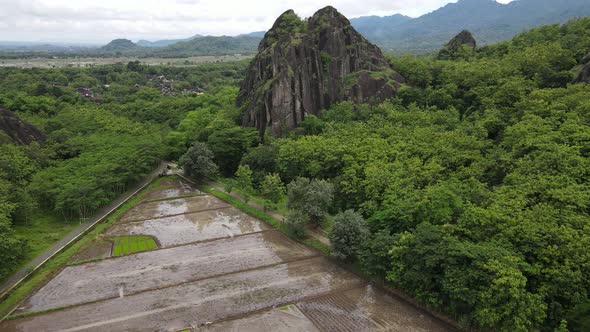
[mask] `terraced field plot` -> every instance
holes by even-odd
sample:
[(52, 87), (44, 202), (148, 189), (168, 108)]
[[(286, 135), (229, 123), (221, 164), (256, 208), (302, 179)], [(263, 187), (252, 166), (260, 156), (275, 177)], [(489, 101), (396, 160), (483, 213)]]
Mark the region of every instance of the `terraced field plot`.
[(197, 196), (187, 198), (173, 199), (161, 201), (147, 202), (139, 204), (126, 213), (121, 219), (121, 222), (139, 221), (169, 216), (180, 215), (193, 212), (198, 212), (215, 210), (230, 206), (222, 201), (210, 196)]
[[(81, 265), (67, 267), (61, 273), (27, 301), (24, 311), (33, 311), (91, 302), (120, 296), (120, 290), (125, 294), (131, 294), (150, 289), (154, 289), (180, 283), (238, 271), (316, 256), (315, 252), (302, 245), (285, 238), (275, 231), (271, 231), (228, 239), (182, 246), (99, 261)], [(121, 270), (122, 265), (125, 269)]]
[(221, 206), (218, 208), (200, 212), (194, 212), (139, 221), (122, 223), (114, 226), (106, 233), (110, 236), (135, 235), (149, 235), (155, 237), (162, 247), (167, 247), (207, 240), (221, 238), (233, 237), (239, 235), (252, 233), (270, 229), (267, 225), (244, 213), (231, 206)]
[[(109, 230), (109, 234), (127, 235), (137, 233), (154, 236), (165, 248), (68, 267), (22, 304), (21, 313), (58, 308), (62, 309), (0, 323), (0, 331), (120, 331), (141, 330), (176, 331), (188, 328), (200, 331), (356, 331), (367, 330), (416, 331), (448, 331), (446, 325), (409, 305), (367, 285), (365, 281), (321, 256), (315, 251), (291, 240), (257, 220), (212, 197), (204, 195), (204, 199), (192, 197), (139, 204)], [(194, 211), (177, 215), (178, 210), (167, 208), (175, 203)], [(133, 222), (140, 215), (148, 218)]]
[(148, 236), (140, 235), (134, 236), (122, 236), (113, 238), (113, 251), (112, 256), (118, 256), (125, 255), (133, 253), (147, 251), (155, 249), (158, 247), (154, 239)]

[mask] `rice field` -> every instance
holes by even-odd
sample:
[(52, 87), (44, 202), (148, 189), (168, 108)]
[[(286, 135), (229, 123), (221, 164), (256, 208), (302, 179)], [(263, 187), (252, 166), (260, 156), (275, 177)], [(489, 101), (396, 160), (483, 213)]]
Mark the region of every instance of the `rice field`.
[(157, 249), (158, 247), (156, 243), (152, 237), (148, 236), (142, 236), (138, 235), (136, 236), (120, 236), (112, 238), (113, 242), (113, 256), (120, 256), (129, 254)]

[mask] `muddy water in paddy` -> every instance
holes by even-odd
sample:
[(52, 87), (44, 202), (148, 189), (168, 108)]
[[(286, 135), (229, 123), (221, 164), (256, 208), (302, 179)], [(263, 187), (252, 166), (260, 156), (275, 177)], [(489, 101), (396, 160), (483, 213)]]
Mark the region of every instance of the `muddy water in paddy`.
[(233, 272), (245, 270), (314, 256), (318, 254), (302, 245), (290, 240), (276, 231), (271, 231), (226, 239), (148, 252), (90, 263), (66, 268), (33, 296), (23, 305), (27, 312), (90, 302), (119, 296), (120, 289), (126, 294), (142, 291)]
[(265, 332), (287, 331), (302, 332), (320, 332), (310, 320), (306, 318), (296, 306), (290, 305), (291, 306), (280, 308), (276, 308), (256, 314), (233, 320), (225, 321), (218, 323), (201, 327), (195, 330), (201, 332), (223, 332), (227, 331), (236, 332), (240, 331)]
[(402, 301), (386, 294), (370, 285), (363, 287), (311, 300), (298, 303), (297, 307), (322, 331), (372, 331), (376, 330), (395, 331), (418, 331), (422, 332), (433, 331), (448, 331), (449, 327), (432, 317), (422, 312)]
[[(139, 204), (107, 231), (107, 235), (143, 234), (155, 236), (164, 249), (104, 260), (66, 268), (24, 303), (25, 311), (38, 310), (83, 303), (69, 308), (0, 323), (0, 331), (177, 331), (194, 325), (201, 331), (356, 331), (378, 330), (399, 331), (452, 331), (448, 326), (408, 304), (367, 285), (364, 281), (324, 258), (316, 257), (316, 252), (288, 239), (265, 224), (209, 195)], [(170, 182), (171, 187), (160, 191), (157, 196), (176, 195), (178, 182)], [(290, 303), (287, 311), (276, 308)]]
[(160, 218), (134, 222), (129, 222), (115, 225), (108, 230), (107, 234), (111, 236), (124, 235), (149, 235), (153, 236), (158, 240), (162, 247), (172, 246), (206, 240), (228, 237), (257, 232), (270, 229), (266, 224), (232, 207), (229, 207), (221, 209)]
[(144, 196), (143, 199), (144, 201), (148, 200), (161, 199), (165, 199), (188, 195), (196, 195), (201, 193), (189, 188), (188, 189), (178, 188), (173, 188), (171, 189), (165, 189), (152, 192)]
[(100, 239), (96, 239), (86, 248), (72, 257), (69, 261), (72, 262), (77, 262), (85, 260), (110, 257), (112, 249), (112, 243), (108, 241)]
[(160, 199), (164, 199), (177, 197), (187, 195), (195, 195), (202, 194), (202, 192), (194, 188), (190, 185), (184, 182), (177, 180), (173, 180), (165, 180), (160, 184), (164, 189), (153, 191), (149, 193), (143, 197), (143, 201), (149, 200)]
[(142, 203), (137, 205), (128, 211), (120, 220), (120, 222), (125, 222), (142, 220), (182, 214), (216, 209), (231, 206), (218, 199), (210, 196), (198, 196), (192, 197)]
[(0, 327), (0, 331), (37, 331), (41, 329), (47, 331), (117, 331), (140, 330), (149, 326), (149, 330), (178, 330), (192, 325), (197, 326), (207, 322), (220, 320), (258, 310), (295, 302), (307, 297), (358, 287), (364, 283), (359, 278), (321, 258), (313, 258), (305, 260), (253, 270), (151, 291), (116, 299), (102, 301), (40, 315), (7, 321)]

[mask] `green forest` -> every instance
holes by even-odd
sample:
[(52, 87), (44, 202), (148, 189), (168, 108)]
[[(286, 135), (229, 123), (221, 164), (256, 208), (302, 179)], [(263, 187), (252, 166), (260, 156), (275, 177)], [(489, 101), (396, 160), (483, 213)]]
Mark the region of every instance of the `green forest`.
[[(219, 124), (227, 121), (231, 102), (224, 107), (212, 105), (191, 112), (168, 137), (178, 154), (195, 140), (208, 144), (223, 175), (232, 176), (240, 163), (250, 169), (254, 187), (261, 195), (270, 188), (264, 182), (270, 174), (278, 174), (283, 183), (296, 185), (299, 177), (327, 180), (332, 186), (334, 199), (328, 209), (331, 214), (354, 209), (363, 216), (365, 231), (355, 231), (362, 238), (343, 256), (356, 260), (367, 274), (383, 278), (409, 293), (421, 302), (451, 314), (465, 327), (514, 331), (567, 329), (580, 332), (589, 328), (590, 246), (590, 85), (571, 84), (582, 60), (590, 49), (590, 18), (566, 24), (542, 27), (520, 35), (509, 41), (471, 51), (464, 48), (445, 61), (408, 55), (391, 59), (394, 68), (408, 80), (395, 98), (382, 103), (357, 105), (347, 102), (335, 105), (318, 117), (308, 116), (296, 133), (277, 139), (267, 135), (260, 146), (250, 129), (230, 128), (220, 130)], [(301, 218), (295, 214), (294, 225)]]
[(190, 110), (203, 108), (213, 97), (220, 101), (225, 97), (227, 88), (239, 81), (247, 63), (209, 64), (191, 68), (149, 67), (133, 62), (126, 65), (105, 66), (82, 69), (22, 69), (0, 68), (0, 105), (15, 112), (28, 123), (40, 129), (45, 135), (44, 141), (25, 145), (14, 145), (4, 136), (0, 136), (0, 266), (0, 281), (59, 239), (59, 232), (50, 228), (64, 226), (61, 236), (123, 193), (155, 168), (169, 153), (166, 135), (182, 121)]
[[(242, 114), (235, 101), (248, 62), (213, 64), (182, 68), (147, 66), (136, 63), (79, 69), (0, 69), (0, 103), (46, 134), (45, 142), (22, 146), (0, 144), (0, 278), (6, 276), (27, 259), (27, 242), (10, 228), (26, 224), (37, 215), (50, 214), (75, 224), (118, 196), (156, 166), (160, 159), (179, 160), (192, 174), (218, 176), (253, 196), (266, 197), (275, 204), (288, 199), (289, 221), (293, 228), (302, 223), (331, 224), (334, 256), (357, 265), (366, 275), (387, 281), (425, 305), (452, 316), (464, 328), (507, 331), (590, 331), (590, 100), (590, 84), (572, 84), (590, 50), (590, 18), (533, 29), (508, 41), (472, 50), (463, 47), (443, 60), (409, 55), (388, 58), (394, 69), (407, 79), (394, 98), (378, 104), (337, 103), (318, 116), (307, 116), (299, 128), (284, 137), (260, 136), (256, 129), (241, 127)], [(92, 97), (81, 95), (79, 88), (92, 88)]]

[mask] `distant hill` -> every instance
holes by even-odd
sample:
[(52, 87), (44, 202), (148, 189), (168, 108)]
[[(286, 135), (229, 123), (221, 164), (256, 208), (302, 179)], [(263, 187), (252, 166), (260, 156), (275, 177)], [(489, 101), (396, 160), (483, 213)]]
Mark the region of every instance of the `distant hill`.
[(472, 32), (480, 45), (492, 43), (510, 38), (519, 33), (536, 26), (557, 23), (563, 23), (574, 17), (590, 16), (590, 1), (586, 0), (517, 0), (507, 4), (501, 4), (493, 0), (460, 0), (456, 3), (451, 3), (435, 11), (414, 19), (407, 19), (400, 15), (388, 18), (378, 17), (362, 17), (351, 20), (352, 25), (373, 42), (379, 45), (386, 50), (419, 52), (430, 51), (438, 49), (461, 30), (468, 30)]
[[(370, 41), (381, 47), (384, 51), (422, 53), (430, 53), (440, 49), (454, 36), (464, 30), (470, 31), (477, 41), (478, 45), (484, 45), (512, 38), (517, 34), (537, 26), (550, 24), (563, 23), (574, 17), (590, 16), (590, 0), (516, 0), (506, 4), (499, 3), (494, 0), (459, 0), (455, 3), (450, 3), (430, 13), (414, 18), (398, 14), (384, 17), (374, 16), (359, 17), (350, 20), (353, 27)], [(152, 41), (141, 40), (136, 44), (126, 39), (117, 39), (98, 49), (94, 49), (81, 47), (77, 49), (47, 45), (38, 45), (28, 48), (17, 45), (0, 46), (0, 58), (31, 57), (43, 57), (55, 55), (60, 57), (75, 56), (111, 56), (115, 53), (133, 56), (144, 56), (181, 57), (205, 55), (254, 54), (260, 41), (265, 36), (265, 31), (258, 31), (232, 37), (226, 36), (204, 36), (198, 35), (185, 39), (175, 39)]]
[(139, 46), (144, 47), (163, 47), (171, 45), (180, 42), (189, 41), (193, 39), (205, 37), (203, 35), (197, 34), (193, 36), (188, 38), (180, 39), (169, 39), (154, 41), (143, 40), (139, 40), (136, 44)]
[(378, 16), (368, 16), (350, 19), (350, 21), (354, 28), (369, 40), (378, 40), (387, 39), (388, 34), (399, 26), (412, 20), (412, 18), (404, 15), (397, 14), (395, 15), (382, 17)]
[(55, 52), (72, 51), (76, 51), (83, 50), (91, 48), (96, 48), (96, 45), (83, 44), (75, 45), (70, 44), (66, 43), (50, 43), (28, 42), (4, 42), (0, 41), (0, 52)]
[(183, 42), (179, 42), (158, 50), (154, 50), (154, 54), (166, 56), (170, 54), (174, 54), (178, 56), (197, 55), (216, 55), (239, 54), (251, 54), (255, 53), (261, 38), (249, 36), (235, 36), (237, 37), (223, 36), (218, 37), (210, 36), (205, 36), (207, 37), (198, 38)]
[(258, 31), (249, 33), (246, 34), (242, 34), (237, 37), (244, 37), (244, 36), (248, 37), (252, 37), (263, 38), (266, 32), (267, 31)]
[(106, 51), (125, 51), (134, 50), (140, 48), (138, 45), (127, 39), (115, 39), (106, 45), (102, 47), (101, 46), (101, 50)]

